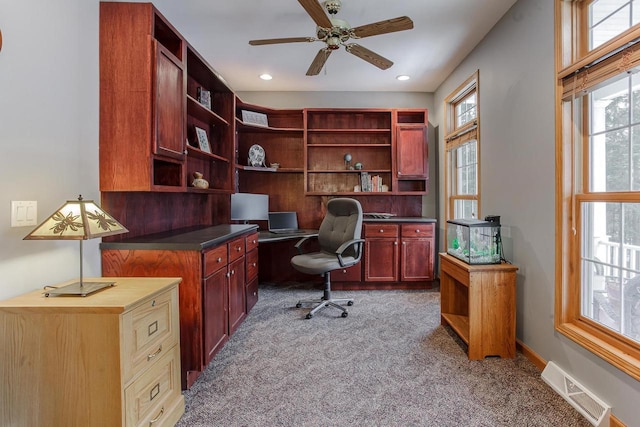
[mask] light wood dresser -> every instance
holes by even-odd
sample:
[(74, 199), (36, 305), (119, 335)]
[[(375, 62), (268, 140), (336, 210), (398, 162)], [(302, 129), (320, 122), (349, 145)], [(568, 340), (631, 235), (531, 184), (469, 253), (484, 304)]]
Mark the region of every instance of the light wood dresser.
[(44, 297), (42, 289), (0, 303), (0, 426), (173, 426), (184, 412), (184, 398), (181, 393), (178, 294), (179, 278), (116, 278), (89, 278), (84, 281), (112, 281), (114, 286), (85, 297)]

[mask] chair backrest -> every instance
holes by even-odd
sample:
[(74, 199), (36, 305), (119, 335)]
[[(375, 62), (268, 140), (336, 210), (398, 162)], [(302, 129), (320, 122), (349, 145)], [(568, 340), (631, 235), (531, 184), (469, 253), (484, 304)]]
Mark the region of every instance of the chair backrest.
[[(322, 250), (328, 252), (334, 252), (342, 244), (347, 241), (360, 238), (363, 219), (363, 213), (361, 205), (357, 200), (349, 198), (333, 198), (327, 204), (327, 213), (320, 226), (318, 234), (318, 240)], [(355, 248), (349, 248), (344, 255), (349, 256), (356, 256)]]

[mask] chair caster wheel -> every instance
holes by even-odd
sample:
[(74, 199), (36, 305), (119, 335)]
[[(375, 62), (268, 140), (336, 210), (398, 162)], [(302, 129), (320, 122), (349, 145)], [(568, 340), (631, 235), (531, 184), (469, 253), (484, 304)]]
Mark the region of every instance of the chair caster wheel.
[(348, 313), (346, 312), (344, 312), (340, 315), (344, 318), (346, 318), (348, 315)]
[(347, 304), (349, 306), (353, 306), (354, 302), (352, 301), (348, 301)]
[(296, 308), (301, 308), (302, 306), (302, 304), (298, 303), (296, 304)]
[(311, 314), (307, 314), (306, 317), (306, 319), (310, 319), (314, 316)]

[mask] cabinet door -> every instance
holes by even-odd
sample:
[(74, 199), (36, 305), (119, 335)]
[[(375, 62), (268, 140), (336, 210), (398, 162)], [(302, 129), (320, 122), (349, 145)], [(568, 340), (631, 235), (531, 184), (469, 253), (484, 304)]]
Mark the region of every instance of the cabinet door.
[(428, 175), (428, 166), (427, 157), (428, 159), (426, 132), (426, 127), (421, 125), (397, 126), (397, 138), (396, 142), (397, 146), (397, 174), (399, 179), (408, 178), (426, 178)]
[(155, 134), (155, 140), (154, 153), (184, 159), (184, 149), (185, 139), (184, 130), (186, 103), (186, 96), (184, 80), (184, 65), (164, 47), (157, 45), (156, 52), (155, 99), (155, 123), (153, 127)]
[(433, 244), (431, 238), (407, 238), (402, 240), (401, 249), (401, 281), (422, 281), (433, 280)]
[(242, 256), (229, 264), (228, 270), (229, 308), (228, 306), (229, 328), (229, 335), (232, 335), (233, 333), (245, 318), (246, 314), (245, 280), (245, 257)]
[(394, 282), (398, 281), (398, 243), (396, 238), (365, 238), (365, 281), (369, 281), (374, 282), (378, 281), (387, 282)]
[(204, 334), (204, 355), (205, 365), (209, 363), (215, 355), (228, 339), (228, 317), (227, 308), (228, 304), (227, 285), (227, 268), (222, 268), (204, 280), (203, 291), (203, 312)]

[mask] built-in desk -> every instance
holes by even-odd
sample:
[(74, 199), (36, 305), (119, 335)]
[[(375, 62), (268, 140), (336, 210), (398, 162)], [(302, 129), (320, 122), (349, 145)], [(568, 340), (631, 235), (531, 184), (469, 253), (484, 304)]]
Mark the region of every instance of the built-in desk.
[(182, 283), (179, 288), (181, 359), (181, 374), (183, 388), (189, 388), (215, 355), (219, 351), (242, 322), (258, 299), (258, 272), (259, 266), (257, 226), (249, 224), (225, 224), (214, 226), (200, 226), (135, 237), (115, 242), (102, 242), (101, 247), (103, 276), (182, 277)]
[(318, 236), (318, 230), (308, 229), (302, 229), (297, 232), (285, 233), (275, 233), (268, 231), (259, 231), (258, 235), (258, 239), (259, 243), (270, 243), (282, 241), (297, 240), (304, 238), (302, 237), (314, 236)]

